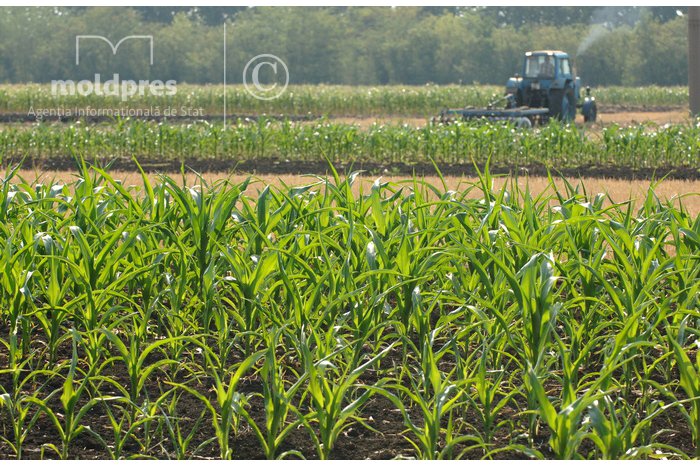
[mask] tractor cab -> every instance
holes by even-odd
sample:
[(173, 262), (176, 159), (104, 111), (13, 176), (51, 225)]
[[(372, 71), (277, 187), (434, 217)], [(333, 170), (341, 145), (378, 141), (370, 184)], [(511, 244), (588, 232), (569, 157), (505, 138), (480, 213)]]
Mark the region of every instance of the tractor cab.
[(549, 80), (563, 78), (567, 78), (571, 79), (572, 75), (571, 67), (568, 56), (562, 52), (527, 52), (525, 57), (522, 75), (527, 79), (536, 80)]

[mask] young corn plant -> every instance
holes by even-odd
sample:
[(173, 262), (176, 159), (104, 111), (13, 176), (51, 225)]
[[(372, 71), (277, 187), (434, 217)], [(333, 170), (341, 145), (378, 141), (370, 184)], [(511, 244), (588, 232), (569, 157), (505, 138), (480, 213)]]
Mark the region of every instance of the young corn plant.
[[(8, 339), (2, 341), (8, 352), (8, 367), (11, 371), (13, 379), (13, 386), (17, 388), (22, 372), (23, 360), (28, 355), (29, 343), (28, 321), (27, 317), (32, 306), (33, 301), (31, 281), (34, 271), (24, 266), (23, 261), (25, 254), (31, 250), (31, 244), (23, 247), (16, 247), (12, 244), (25, 228), (20, 224), (18, 230), (12, 233), (0, 252), (2, 272), (0, 276), (0, 284), (3, 300), (7, 310), (3, 313), (7, 323)], [(17, 240), (22, 241), (21, 237)]]
[[(13, 393), (8, 393), (0, 386), (0, 415), (4, 416), (3, 429), (3, 435), (0, 435), (0, 441), (4, 443), (11, 449), (15, 459), (19, 460), (23, 458), (23, 446), (25, 442), (39, 418), (41, 411), (33, 409), (35, 405), (31, 399), (32, 395), (22, 393), (25, 384), (34, 378), (45, 374), (42, 370), (33, 371), (30, 376), (24, 379), (19, 387), (20, 390)], [(9, 429), (9, 435), (5, 430)]]
[[(394, 345), (390, 345), (373, 357), (359, 366), (354, 368), (347, 364), (342, 370), (335, 366), (331, 360), (332, 354), (327, 356), (323, 359), (315, 361), (308, 344), (301, 343), (305, 372), (305, 376), (308, 380), (308, 385), (302, 397), (308, 399), (310, 413), (304, 416), (304, 424), (310, 432), (316, 447), (319, 459), (328, 459), (338, 437), (353, 423), (357, 422), (371, 429), (359, 416), (360, 411), (373, 392), (370, 387), (355, 383), (367, 369), (375, 365)], [(311, 424), (316, 424), (319, 433), (317, 436)], [(343, 351), (342, 346), (336, 353)]]
[(261, 351), (249, 356), (236, 367), (235, 371), (231, 370), (227, 371), (232, 373), (227, 383), (215, 370), (212, 374), (214, 384), (213, 389), (216, 397), (214, 402), (210, 401), (208, 397), (191, 387), (180, 383), (168, 382), (172, 386), (180, 388), (198, 399), (202, 402), (212, 418), (212, 424), (216, 434), (216, 438), (219, 446), (221, 460), (232, 460), (233, 450), (230, 446), (230, 435), (236, 433), (242, 416), (242, 409), (246, 401), (246, 396), (236, 390), (239, 383), (246, 374), (265, 353)]
[(700, 458), (700, 349), (699, 340), (696, 340), (696, 360), (693, 362), (687, 353), (678, 341), (668, 333), (668, 342), (672, 349), (674, 358), (680, 375), (680, 387), (685, 393), (689, 397), (687, 401), (691, 409), (685, 409), (684, 412), (688, 419), (695, 448), (695, 456)]
[[(179, 461), (189, 459), (196, 455), (199, 450), (215, 440), (215, 438), (197, 444), (195, 448), (191, 448), (191, 444), (195, 439), (200, 427), (208, 412), (207, 408), (203, 409), (200, 415), (192, 424), (192, 418), (185, 418), (177, 415), (177, 407), (181, 400), (179, 394), (169, 391), (161, 397), (162, 403), (157, 403), (161, 414), (160, 419), (164, 425), (164, 429), (167, 434), (167, 438), (170, 442), (169, 446), (162, 446), (168, 457)], [(165, 404), (165, 400), (168, 395), (170, 398), (170, 402)]]
[(203, 185), (198, 189), (193, 188), (185, 189), (181, 187), (170, 178), (166, 177), (164, 182), (165, 188), (172, 197), (180, 210), (181, 221), (187, 226), (182, 239), (183, 244), (187, 245), (188, 252), (194, 257), (194, 261), (196, 276), (196, 288), (199, 300), (205, 308), (202, 317), (203, 328), (208, 331), (212, 314), (215, 310), (215, 296), (214, 277), (216, 273), (216, 242), (224, 235), (226, 226), (241, 194), (247, 187), (249, 180), (234, 186), (230, 186), (226, 183), (217, 187), (210, 188), (200, 179)]
[(44, 295), (46, 302), (44, 306), (38, 307), (32, 314), (38, 321), (46, 337), (49, 354), (49, 362), (53, 364), (56, 360), (58, 345), (68, 337), (62, 330), (69, 315), (69, 306), (63, 305), (70, 302), (69, 290), (71, 286), (70, 280), (65, 280), (66, 268), (61, 259), (53, 256), (62, 256), (63, 240), (42, 231), (34, 236), (37, 252), (45, 254), (46, 258), (37, 264), (38, 272), (36, 276), (40, 289), (46, 290)]
[(129, 346), (127, 347), (121, 339), (112, 332), (106, 329), (102, 329), (102, 333), (106, 336), (107, 340), (111, 343), (117, 355), (107, 360), (103, 365), (115, 361), (121, 361), (124, 365), (129, 378), (129, 382), (128, 397), (133, 408), (139, 405), (141, 395), (147, 382), (154, 372), (166, 366), (177, 366), (180, 362), (166, 357), (160, 358), (155, 362), (147, 365), (146, 361), (151, 353), (178, 340), (185, 340), (192, 341), (191, 337), (187, 336), (164, 338), (148, 345), (144, 348), (141, 348), (141, 341), (133, 335), (129, 337)]
[(111, 444), (102, 439), (103, 445), (107, 451), (111, 460), (115, 460), (131, 458), (139, 458), (139, 455), (133, 455), (125, 456), (125, 451), (129, 442), (133, 442), (139, 445), (141, 451), (147, 450), (143, 442), (139, 442), (138, 435), (139, 430), (143, 429), (144, 425), (154, 420), (154, 416), (146, 410), (142, 410), (137, 417), (133, 414), (138, 410), (129, 399), (125, 397), (117, 397), (110, 400), (110, 403), (104, 402), (102, 404), (108, 421), (108, 425), (111, 429), (113, 440)]
[(558, 411), (548, 397), (542, 384), (533, 368), (529, 366), (527, 376), (527, 389), (533, 393), (538, 403), (537, 411), (551, 431), (549, 443), (556, 459), (564, 460), (577, 459), (583, 459), (577, 449), (586, 437), (586, 431), (582, 424), (583, 415), (589, 407), (599, 396), (593, 395), (588, 391), (579, 397), (574, 397), (569, 390), (569, 396), (562, 400), (562, 407)]
[(508, 421), (498, 421), (502, 411), (510, 404), (514, 396), (518, 394), (517, 390), (505, 391), (504, 384), (508, 381), (507, 370), (504, 366), (506, 357), (498, 349), (494, 349), (504, 338), (502, 332), (501, 335), (494, 335), (491, 342), (484, 342), (481, 354), (478, 358), (478, 362), (471, 358), (467, 358), (459, 364), (460, 379), (465, 382), (465, 398), (472, 409), (478, 416), (480, 423), (476, 431), (480, 433), (484, 443), (489, 446), (493, 441), (496, 430), (505, 425)]
[[(76, 438), (85, 432), (96, 438), (100, 443), (104, 444), (104, 440), (88, 425), (82, 423), (83, 418), (99, 403), (111, 401), (119, 397), (103, 396), (92, 397), (81, 404), (81, 399), (87, 393), (90, 386), (90, 374), (83, 374), (82, 380), (76, 384), (75, 378), (78, 373), (77, 363), (78, 363), (77, 347), (80, 336), (77, 332), (72, 331), (72, 358), (70, 362), (69, 370), (62, 387), (51, 393), (47, 399), (41, 399), (35, 396), (29, 397), (27, 401), (33, 403), (40, 411), (46, 415), (56, 431), (61, 441), (60, 448), (52, 443), (45, 446), (58, 454), (60, 459), (65, 460), (69, 458), (70, 446)], [(62, 411), (55, 411), (50, 406), (49, 399), (59, 394)], [(58, 377), (59, 373), (55, 371), (54, 375)]]
[[(547, 254), (539, 253), (533, 254), (524, 266), (515, 273), (503, 262), (487, 249), (488, 254), (503, 275), (505, 282), (509, 287), (515, 301), (513, 318), (521, 322), (522, 330), (516, 333), (521, 346), (522, 358), (526, 362), (520, 367), (528, 367), (542, 375), (545, 369), (547, 350), (551, 343), (551, 336), (555, 327), (558, 314), (562, 307), (562, 302), (555, 302), (555, 293), (554, 287), (559, 278), (554, 273), (555, 260), (552, 253)], [(527, 394), (530, 413), (530, 439), (534, 438), (536, 431), (536, 421), (534, 414), (537, 402), (536, 393), (528, 389)]]
[(654, 419), (668, 409), (672, 405), (664, 406), (660, 401), (653, 404), (649, 414), (639, 421), (637, 421), (638, 414), (635, 407), (622, 401), (622, 406), (617, 406), (609, 394), (592, 403), (584, 420), (584, 424), (588, 424), (592, 428), (586, 437), (594, 442), (601, 454), (601, 459), (608, 460), (651, 458), (665, 458), (661, 452), (665, 451), (679, 453), (677, 449), (668, 445), (655, 442), (644, 444), (645, 431), (650, 430)]
[[(279, 459), (293, 455), (303, 459), (303, 455), (297, 450), (286, 451), (280, 455), (280, 447), (288, 435), (305, 422), (305, 420), (297, 408), (293, 405), (295, 396), (300, 392), (306, 382), (307, 374), (300, 375), (292, 372), (294, 382), (287, 389), (283, 371), (278, 360), (277, 350), (282, 329), (278, 330), (271, 329), (267, 338), (268, 347), (265, 354), (264, 364), (260, 371), (263, 383), (263, 394), (255, 394), (261, 396), (264, 402), (265, 421), (264, 430), (259, 427), (246, 409), (242, 408), (241, 412), (257, 437), (264, 451), (266, 459), (270, 460)], [(291, 413), (298, 418), (292, 422), (287, 422)]]
[[(430, 340), (424, 344), (422, 354), (410, 341), (405, 344), (413, 348), (417, 354), (421, 354), (420, 371), (417, 382), (413, 376), (410, 380), (411, 386), (384, 381), (382, 385), (373, 389), (387, 398), (401, 411), (407, 430), (413, 436), (405, 438), (414, 446), (419, 459), (425, 460), (442, 459), (450, 456), (457, 445), (468, 441), (474, 443), (473, 448), (483, 448), (484, 444), (477, 437), (465, 435), (455, 436), (452, 430), (453, 423), (449, 420), (447, 429), (442, 427), (444, 421), (452, 418), (452, 413), (463, 398), (464, 382), (454, 381), (455, 368), (445, 373), (438, 365), (440, 361), (450, 349), (449, 343), (437, 351), (432, 350), (439, 330), (436, 330), (426, 337)], [(411, 405), (418, 407), (422, 416), (421, 422), (416, 423), (411, 417), (410, 412)], [(443, 433), (449, 440), (443, 443)]]

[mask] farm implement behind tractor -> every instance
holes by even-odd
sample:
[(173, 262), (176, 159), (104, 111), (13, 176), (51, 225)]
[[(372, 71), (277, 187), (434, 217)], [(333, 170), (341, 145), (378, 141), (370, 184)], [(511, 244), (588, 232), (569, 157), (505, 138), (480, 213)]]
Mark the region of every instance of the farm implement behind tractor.
[(574, 121), (577, 107), (581, 109), (585, 122), (594, 122), (597, 117), (597, 106), (594, 98), (590, 94), (590, 88), (586, 88), (586, 94), (581, 100), (581, 87), (580, 78), (575, 75), (568, 54), (561, 51), (534, 51), (525, 53), (521, 74), (517, 74), (509, 79), (506, 85), (506, 95), (492, 102), (486, 109), (469, 107), (458, 109), (444, 109), (438, 118), (439, 122), (449, 122), (458, 119), (486, 119), (496, 121), (513, 121), (519, 127), (529, 127), (535, 124), (544, 124), (551, 118), (566, 122)]

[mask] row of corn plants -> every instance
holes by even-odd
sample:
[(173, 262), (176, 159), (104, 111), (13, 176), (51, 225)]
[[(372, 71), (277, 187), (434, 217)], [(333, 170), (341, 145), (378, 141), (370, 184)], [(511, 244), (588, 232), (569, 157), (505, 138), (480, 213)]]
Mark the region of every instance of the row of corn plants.
[[(302, 115), (306, 114), (321, 115), (431, 117), (444, 107), (485, 106), (503, 93), (502, 86), (486, 85), (364, 86), (316, 85), (292, 85), (277, 99), (270, 101), (257, 99), (251, 95), (240, 85), (229, 85), (226, 90), (226, 103), (229, 112), (240, 114), (271, 114)], [(64, 108), (122, 108), (126, 105), (117, 97), (89, 95), (56, 96), (52, 93), (50, 85), (24, 84), (20, 85), (0, 85), (0, 112), (12, 112), (25, 113), (31, 108), (37, 109)], [(159, 108), (162, 113), (167, 106), (179, 110), (183, 107), (193, 109), (202, 109), (205, 113), (218, 115), (223, 113), (224, 94), (222, 85), (195, 85), (179, 84), (175, 96), (134, 96), (126, 106), (133, 108)], [(649, 86), (645, 87), (613, 87), (594, 89), (593, 93), (603, 106), (655, 107), (662, 106), (688, 106), (688, 87), (669, 87)]]
[(448, 125), (428, 124), (423, 127), (375, 124), (366, 129), (353, 125), (324, 121), (313, 123), (274, 122), (267, 120), (253, 122), (240, 120), (228, 128), (208, 122), (198, 122), (185, 125), (149, 122), (125, 119), (108, 125), (62, 124), (42, 124), (4, 127), (0, 132), (0, 157), (15, 159), (27, 156), (37, 159), (69, 158), (76, 154), (89, 158), (129, 158), (134, 153), (145, 159), (172, 160), (232, 160), (275, 159), (281, 161), (317, 161), (321, 160), (390, 163), (394, 162), (411, 163), (435, 161), (453, 164), (491, 161), (502, 166), (548, 165), (556, 168), (590, 166), (620, 166), (636, 168), (682, 167), (697, 168), (700, 149), (700, 127), (692, 124), (685, 125), (621, 127), (614, 125), (606, 127), (599, 132), (553, 122), (546, 126), (532, 130), (518, 130), (512, 126), (494, 123), (460, 122)]
[(651, 188), (642, 203), (614, 203), (610, 198), (567, 183), (538, 194), (530, 191), (526, 180), (513, 180), (496, 189), (489, 171), (455, 191), (414, 178), (401, 183), (376, 182), (364, 190), (356, 186), (358, 173), (310, 178), (306, 186), (264, 185), (254, 179), (189, 186), (168, 176), (126, 187), (104, 170), (81, 164), (75, 182), (35, 182), (7, 169), (0, 185), (0, 458), (364, 458), (371, 457), (616, 459), (620, 458), (700, 458), (700, 217), (690, 214), (681, 201), (661, 201)]

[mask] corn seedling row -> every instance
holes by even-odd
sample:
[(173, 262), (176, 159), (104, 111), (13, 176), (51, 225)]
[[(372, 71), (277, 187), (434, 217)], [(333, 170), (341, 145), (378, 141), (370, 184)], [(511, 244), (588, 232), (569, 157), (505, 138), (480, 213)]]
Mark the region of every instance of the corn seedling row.
[[(387, 116), (422, 117), (432, 117), (442, 108), (456, 108), (468, 106), (483, 107), (503, 94), (503, 87), (492, 85), (446, 85), (404, 86), (398, 85), (376, 86), (306, 85), (292, 85), (278, 98), (271, 101), (260, 100), (248, 93), (242, 85), (228, 85), (227, 92), (227, 111), (240, 115), (255, 115), (259, 114), (280, 115)], [(177, 84), (177, 94), (170, 96), (134, 96), (126, 105), (117, 97), (91, 95), (57, 96), (52, 94), (50, 85), (29, 84), (25, 85), (0, 85), (0, 112), (13, 112), (25, 114), (31, 110), (63, 108), (67, 109), (106, 108), (157, 109), (162, 113), (169, 108), (181, 113), (202, 111), (205, 115), (219, 115), (223, 113), (223, 85), (197, 85)], [(688, 87), (675, 86), (671, 87), (648, 86), (644, 87), (610, 87), (593, 89), (599, 104), (606, 106), (648, 107), (669, 106), (687, 107)]]
[[(651, 190), (642, 204), (614, 203), (603, 194), (587, 193), (584, 186), (567, 183), (536, 196), (516, 180), (497, 189), (488, 170), (459, 193), (415, 179), (400, 183), (378, 182), (358, 194), (353, 188), (357, 173), (317, 177), (304, 186), (262, 186), (252, 179), (238, 185), (227, 181), (189, 186), (163, 175), (154, 183), (144, 174), (140, 186), (125, 186), (104, 170), (81, 163), (74, 183), (23, 180), (14, 168), (5, 171), (0, 189), (0, 458), (370, 458), (387, 457), (446, 458), (697, 458), (700, 454), (700, 401), (698, 351), (700, 320), (700, 220), (678, 203), (660, 202)], [(417, 131), (484, 131), (462, 126)], [(539, 134), (566, 134), (573, 129), (547, 128)]]
[(449, 125), (431, 124), (424, 127), (375, 124), (365, 130), (354, 125), (326, 122), (297, 124), (262, 120), (255, 122), (240, 121), (225, 130), (220, 123), (200, 122), (184, 125), (127, 120), (116, 121), (113, 125), (84, 125), (40, 124), (28, 126), (9, 126), (0, 131), (0, 160), (17, 160), (26, 156), (38, 161), (69, 160), (76, 156), (107, 161), (115, 158), (128, 159), (135, 155), (142, 159), (164, 161), (196, 160), (207, 161), (267, 161), (271, 163), (322, 162), (326, 159), (335, 162), (402, 164), (427, 163), (432, 160), (442, 164), (471, 164), (473, 160), (483, 165), (487, 160), (500, 166), (523, 167), (542, 165), (557, 168), (584, 167), (623, 167), (637, 169), (667, 168), (672, 167), (697, 169), (700, 150), (700, 129), (697, 125), (641, 126), (627, 128), (611, 125), (596, 133), (574, 126), (553, 124), (532, 130), (519, 130), (510, 125), (472, 122), (461, 122)]

